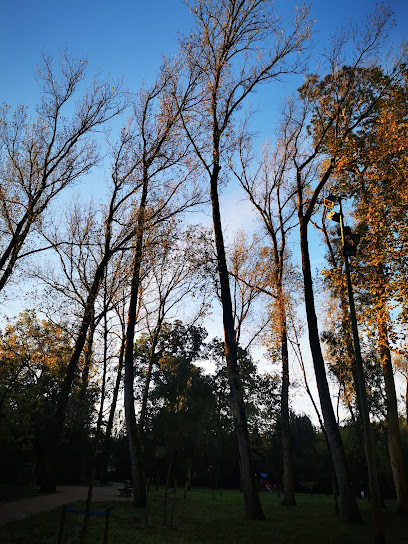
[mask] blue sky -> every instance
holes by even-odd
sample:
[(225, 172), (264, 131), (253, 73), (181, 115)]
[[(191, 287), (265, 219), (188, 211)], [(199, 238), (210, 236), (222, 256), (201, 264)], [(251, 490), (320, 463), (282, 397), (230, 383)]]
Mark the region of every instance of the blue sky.
[[(117, 77), (123, 76), (125, 86), (136, 93), (142, 81), (153, 80), (161, 62), (162, 54), (169, 56), (176, 54), (179, 35), (189, 32), (194, 23), (188, 9), (182, 0), (75, 0), (0, 0), (0, 17), (3, 23), (0, 35), (0, 103), (7, 102), (12, 108), (21, 103), (32, 108), (39, 102), (39, 90), (35, 80), (35, 67), (41, 60), (42, 54), (58, 56), (58, 51), (65, 47), (77, 57), (87, 56), (89, 63), (87, 75), (92, 76), (100, 67), (105, 73)], [(312, 1), (311, 18), (315, 19), (312, 54), (322, 50), (337, 25), (347, 25), (350, 19), (358, 20), (374, 9), (375, 2), (371, 0), (344, 0), (337, 2), (326, 0)], [(256, 113), (253, 120), (261, 140), (273, 137), (282, 101), (298, 87), (302, 80), (302, 76), (292, 76), (281, 82), (261, 87), (251, 99)], [(400, 43), (408, 21), (408, 0), (393, 0), (391, 4), (399, 25), (394, 33), (396, 43)], [(296, 0), (275, 0), (276, 11), (286, 20), (295, 14)], [(229, 222), (228, 214), (236, 214), (236, 203), (231, 210), (224, 209), (225, 223)], [(240, 205), (240, 217), (250, 222), (248, 211)], [(89, 190), (93, 191), (91, 175), (87, 182)]]
[[(65, 46), (76, 56), (88, 55), (89, 63), (88, 75), (95, 73), (99, 66), (114, 77), (123, 75), (127, 87), (136, 93), (142, 80), (148, 81), (153, 79), (161, 61), (161, 54), (176, 55), (178, 36), (192, 29), (193, 20), (182, 0), (69, 0), (0, 0), (0, 17), (2, 21), (2, 30), (0, 34), (0, 103), (6, 102), (14, 108), (18, 103), (32, 107), (38, 102), (39, 92), (34, 77), (36, 64), (40, 62), (42, 53), (56, 56)], [(339, 2), (327, 0), (315, 0), (312, 4), (311, 17), (316, 20), (313, 37), (315, 44), (313, 53), (323, 49), (330, 35), (338, 25), (347, 25), (351, 18), (357, 21), (373, 10), (376, 2), (369, 0), (343, 0)], [(266, 137), (272, 137), (282, 100), (295, 90), (301, 80), (301, 76), (293, 77), (285, 82), (273, 83), (262, 88), (253, 98), (254, 107), (260, 112), (253, 118), (262, 139)], [(408, 0), (392, 0), (391, 4), (398, 26), (392, 33), (395, 44), (400, 43), (408, 26)], [(238, 194), (232, 206), (223, 208), (224, 224), (236, 224), (237, 216), (250, 229), (251, 223), (250, 210), (241, 203), (242, 196)], [(296, 0), (275, 0), (277, 12), (287, 18), (295, 12)], [(229, 193), (235, 190), (231, 185)], [(92, 177), (87, 183), (92, 184)]]
[[(137, 92), (141, 82), (153, 79), (161, 61), (161, 54), (169, 56), (177, 53), (178, 33), (187, 33), (194, 24), (188, 10), (181, 0), (69, 0), (0, 0), (0, 16), (2, 23), (0, 38), (0, 102), (6, 102), (14, 107), (18, 104), (25, 104), (31, 107), (38, 102), (39, 94), (34, 77), (36, 64), (40, 62), (42, 54), (54, 55), (66, 46), (76, 56), (88, 55), (90, 76), (99, 66), (106, 72), (115, 77), (123, 75), (127, 88)], [(374, 10), (375, 2), (370, 0), (317, 0), (312, 3), (311, 17), (316, 19), (313, 52), (323, 49), (330, 35), (338, 25), (347, 25), (350, 19), (357, 20)], [(260, 113), (254, 118), (264, 136), (272, 136), (281, 101), (296, 89), (299, 79), (289, 78), (287, 83), (276, 83), (263, 89), (254, 97), (254, 104)], [(231, 200), (231, 192), (236, 191), (232, 185), (223, 210), (224, 225), (230, 228), (238, 224), (250, 231), (254, 225), (249, 207), (243, 203), (241, 194), (235, 193), (237, 198)], [(395, 44), (400, 43), (408, 26), (408, 0), (392, 0), (391, 4), (398, 26), (392, 33)], [(278, 12), (286, 16), (294, 12), (295, 0), (277, 0), (275, 4)], [(315, 267), (319, 267), (321, 255), (316, 253)]]
[[(0, 0), (0, 15), (2, 22), (2, 31), (0, 35), (0, 102), (6, 101), (12, 105), (20, 103), (31, 105), (36, 102), (38, 94), (34, 81), (34, 66), (39, 62), (42, 53), (55, 55), (65, 44), (77, 56), (88, 55), (91, 72), (99, 65), (114, 76), (124, 75), (127, 86), (136, 91), (141, 81), (152, 78), (159, 65), (162, 54), (171, 55), (176, 53), (178, 32), (187, 33), (193, 24), (188, 10), (181, 0), (81, 0), (64, 1), (60, 0)], [(346, 24), (351, 19), (358, 19), (373, 9), (375, 3), (370, 0), (343, 0), (339, 2), (317, 0), (312, 3), (312, 17), (316, 19), (316, 49), (324, 46), (329, 35), (338, 24)], [(408, 0), (395, 0), (391, 2), (399, 26), (395, 34), (398, 42), (408, 24)], [(275, 3), (278, 12), (286, 16), (294, 12), (295, 0), (282, 0)], [(290, 82), (286, 90), (277, 85), (275, 91), (280, 95), (291, 91)]]
[[(76, 56), (88, 55), (89, 63), (88, 75), (95, 73), (99, 66), (114, 77), (123, 75), (127, 87), (136, 93), (142, 80), (148, 81), (153, 79), (161, 61), (162, 54), (169, 56), (176, 54), (178, 37), (192, 28), (193, 20), (182, 0), (71, 0), (0, 0), (0, 17), (2, 21), (2, 31), (0, 35), (0, 102), (6, 102), (13, 107), (20, 103), (32, 107), (38, 102), (39, 92), (34, 77), (36, 64), (40, 62), (42, 54), (55, 55), (66, 46)], [(338, 25), (347, 25), (350, 19), (359, 20), (374, 9), (375, 2), (371, 0), (343, 0), (339, 2), (327, 0), (315, 0), (312, 4), (311, 17), (316, 20), (313, 37), (315, 44), (313, 53), (323, 49), (330, 35)], [(272, 137), (282, 100), (295, 90), (301, 80), (300, 76), (263, 87), (253, 98), (254, 107), (260, 112), (253, 118), (261, 138)], [(240, 225), (250, 231), (254, 225), (250, 209), (243, 203), (241, 194), (231, 185), (224, 201), (223, 218), (225, 226)], [(392, 0), (391, 4), (398, 26), (392, 33), (395, 44), (400, 43), (408, 26), (408, 0)], [(286, 18), (295, 13), (296, 0), (276, 0), (276, 10)], [(101, 191), (101, 186), (91, 175), (79, 190)], [(317, 263), (321, 256), (316, 255)]]

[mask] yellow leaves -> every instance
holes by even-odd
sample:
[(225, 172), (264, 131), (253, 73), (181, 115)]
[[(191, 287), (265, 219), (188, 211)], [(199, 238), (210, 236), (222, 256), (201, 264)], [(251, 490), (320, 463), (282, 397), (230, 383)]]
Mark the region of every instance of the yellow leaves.
[(347, 155), (343, 155), (337, 162), (335, 170), (337, 174), (340, 174), (349, 161)]
[(49, 322), (44, 321), (39, 323), (34, 311), (27, 310), (19, 315), (19, 319), (13, 324), (8, 324), (0, 338), (0, 358), (7, 367), (6, 373), (14, 374), (18, 369), (22, 377), (27, 376), (31, 380), (36, 380), (38, 376), (46, 374), (58, 380), (62, 375), (71, 351), (70, 342), (66, 333), (59, 327)]

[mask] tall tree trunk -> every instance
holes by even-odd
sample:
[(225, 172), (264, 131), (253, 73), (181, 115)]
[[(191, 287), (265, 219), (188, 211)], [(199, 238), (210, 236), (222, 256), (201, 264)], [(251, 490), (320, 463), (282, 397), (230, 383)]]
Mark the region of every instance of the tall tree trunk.
[(405, 395), (405, 403), (406, 419), (406, 423), (408, 427), (408, 376), (406, 376), (406, 380)]
[(125, 368), (124, 385), (124, 393), (125, 415), (129, 447), (130, 460), (134, 493), (134, 505), (138, 507), (146, 507), (146, 502), (145, 481), (143, 451), (140, 435), (139, 427), (136, 421), (134, 391), (134, 376), (133, 363), (134, 339), (140, 281), (140, 272), (142, 260), (144, 231), (145, 225), (145, 211), (147, 199), (148, 180), (147, 171), (144, 171), (143, 186), (141, 198), (138, 211), (136, 233), (136, 243), (132, 274), (126, 334), (125, 355), (124, 364)]
[(307, 232), (307, 223), (299, 212), (300, 236), (301, 242), (302, 268), (304, 283), (304, 293), (310, 346), (319, 396), (324, 423), (329, 443), (341, 499), (341, 513), (344, 520), (349, 521), (357, 521), (361, 519), (356, 500), (351, 487), (344, 449), (332, 404), (320, 342), (314, 298)]
[(122, 379), (122, 374), (124, 357), (125, 339), (125, 332), (123, 329), (121, 344), (118, 359), (118, 363), (117, 372), (112, 401), (110, 408), (102, 452), (101, 475), (101, 483), (107, 483), (107, 469), (108, 455), (110, 448), (112, 430), (114, 418), (120, 386)]
[(282, 284), (283, 262), (283, 254), (279, 255), (276, 250), (276, 243), (275, 246), (275, 283), (277, 287), (277, 291), (280, 331), (280, 338), (282, 365), (281, 413), (282, 443), (283, 471), (283, 489), (284, 497), (281, 505), (290, 506), (295, 506), (294, 482), (293, 461), (291, 433), (290, 428), (289, 405), (289, 393), (290, 379), (287, 328), (287, 323), (284, 292)]
[(88, 294), (84, 308), (81, 324), (70, 360), (68, 364), (67, 371), (57, 400), (55, 412), (49, 427), (48, 452), (46, 456), (47, 462), (42, 472), (43, 474), (40, 485), (42, 491), (55, 491), (56, 487), (56, 461), (57, 447), (60, 441), (65, 421), (65, 415), (71, 389), (78, 367), (80, 357), (86, 341), (88, 330), (93, 320), (95, 303), (105, 275), (107, 266), (112, 255), (111, 247), (112, 231), (112, 225), (116, 209), (116, 199), (118, 188), (116, 187), (112, 194), (107, 218), (105, 222), (105, 237), (102, 257), (96, 269)]
[(81, 439), (82, 443), (79, 454), (79, 480), (86, 483), (88, 479), (88, 448), (86, 447), (88, 442), (88, 435), (87, 431), (90, 421), (92, 407), (87, 404), (87, 396), (92, 359), (94, 336), (96, 325), (94, 312), (92, 318), (89, 328), (86, 343), (83, 350), (83, 357), (84, 361), (79, 394), (79, 412), (74, 423), (74, 427), (76, 432)]
[(85, 409), (86, 394), (88, 389), (89, 381), (89, 377), (91, 368), (92, 354), (94, 335), (96, 327), (95, 316), (95, 312), (93, 312), (88, 332), (87, 339), (86, 343), (83, 350), (84, 354), (84, 363), (82, 372), (80, 389), (79, 396), (80, 407)]
[(153, 366), (157, 360), (157, 356), (155, 352), (159, 338), (161, 327), (161, 320), (159, 320), (155, 328), (152, 340), (152, 343), (149, 355), (149, 359), (145, 382), (142, 401), (140, 416), (139, 421), (140, 433), (143, 435), (145, 429), (145, 425), (147, 406), (148, 397), (151, 378)]
[(357, 406), (361, 405), (360, 404), (360, 397), (358, 385), (358, 379), (357, 375), (354, 351), (353, 346), (352, 333), (350, 325), (350, 317), (347, 308), (347, 302), (346, 300), (347, 294), (342, 284), (340, 294), (341, 318), (344, 344), (346, 352), (346, 356), (349, 362), (351, 374), (353, 379), (354, 389), (356, 395), (357, 401)]
[[(385, 544), (384, 524), (382, 512), (382, 501), (379, 484), (374, 444), (372, 436), (370, 418), (366, 390), (366, 385), (362, 360), (357, 320), (356, 315), (349, 263), (349, 258), (346, 254), (344, 257), (347, 283), (350, 313), (350, 320), (352, 328), (358, 391), (359, 391), (359, 400), (361, 420), (363, 430), (365, 450), (369, 480), (369, 484), (375, 536), (374, 540), (375, 544)], [(340, 220), (342, 225), (343, 218), (341, 204), (340, 202)], [(344, 246), (344, 238), (343, 236), (343, 248)]]
[(103, 368), (102, 383), (100, 397), (100, 403), (96, 429), (90, 462), (89, 473), (88, 491), (85, 508), (85, 513), (80, 538), (80, 544), (85, 544), (87, 531), (89, 522), (89, 515), (91, 508), (97, 460), (98, 447), (100, 439), (103, 420), (104, 403), (106, 386), (107, 365), (108, 351), (108, 333), (107, 310), (107, 300), (106, 279), (105, 277), (104, 302), (104, 320), (103, 343)]
[(96, 270), (92, 285), (89, 292), (83, 314), (81, 325), (68, 366), (67, 371), (58, 396), (57, 403), (54, 416), (49, 424), (48, 432), (49, 436), (46, 442), (47, 451), (44, 455), (45, 464), (40, 469), (40, 490), (46, 492), (54, 492), (56, 489), (56, 463), (57, 447), (60, 442), (65, 420), (65, 415), (69, 399), (71, 389), (78, 367), (80, 357), (86, 341), (88, 330), (91, 325), (95, 301), (103, 279), (106, 266), (109, 258), (105, 257)]
[(237, 360), (237, 348), (235, 338), (234, 324), (230, 289), (221, 222), (218, 192), (218, 177), (220, 168), (217, 162), (214, 166), (211, 178), (211, 196), (214, 233), (216, 248), (222, 307), (225, 344), (225, 352), (229, 384), (231, 393), (230, 397), (241, 465), (245, 508), (245, 515), (247, 519), (265, 519), (261, 505), (254, 474), (247, 421), (243, 397), (243, 390), (239, 375)]
[(381, 362), (385, 385), (387, 417), (388, 445), (393, 476), (398, 503), (398, 512), (408, 514), (408, 484), (401, 444), (396, 392), (387, 329), (387, 319), (382, 316), (379, 320), (378, 327)]
[(293, 464), (290, 427), (289, 410), (289, 371), (288, 342), (286, 328), (286, 322), (282, 332), (281, 342), (282, 362), (282, 380), (281, 403), (282, 446), (283, 462), (283, 489), (284, 497), (281, 505), (290, 506), (296, 506), (294, 490), (294, 483)]

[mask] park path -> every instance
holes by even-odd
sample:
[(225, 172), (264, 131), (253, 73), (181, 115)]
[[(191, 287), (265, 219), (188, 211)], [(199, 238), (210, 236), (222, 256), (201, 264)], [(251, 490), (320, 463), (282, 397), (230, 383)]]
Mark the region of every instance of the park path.
[[(85, 501), (87, 496), (88, 488), (85, 486), (58, 486), (56, 493), (30, 498), (7, 503), (0, 504), (0, 526), (10, 522), (23, 519), (37, 513), (53, 509), (68, 503), (76, 501)], [(109, 501), (118, 499), (118, 493), (117, 488), (124, 485), (114, 483), (106, 487), (95, 487), (93, 493), (93, 501)], [(124, 497), (120, 500), (129, 500), (133, 497), (128, 498)]]

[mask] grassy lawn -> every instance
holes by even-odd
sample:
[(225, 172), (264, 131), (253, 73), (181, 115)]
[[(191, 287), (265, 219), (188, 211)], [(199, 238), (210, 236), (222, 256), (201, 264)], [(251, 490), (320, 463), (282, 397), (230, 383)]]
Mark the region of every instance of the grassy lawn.
[[(209, 490), (199, 489), (190, 491), (184, 504), (180, 489), (174, 505), (173, 527), (169, 527), (173, 500), (169, 498), (167, 506), (167, 525), (163, 527), (164, 507), (163, 490), (150, 492), (147, 520), (144, 511), (135, 510), (129, 502), (95, 503), (94, 510), (112, 508), (109, 536), (109, 544), (134, 544), (140, 542), (147, 544), (174, 543), (224, 543), (259, 543), (288, 544), (292, 543), (319, 544), (364, 544), (373, 542), (370, 505), (365, 501), (360, 502), (364, 523), (349, 525), (341, 522), (334, 516), (332, 498), (321, 495), (297, 495), (298, 507), (281, 507), (279, 498), (274, 494), (263, 493), (261, 497), (267, 520), (260, 522), (250, 522), (243, 519), (243, 497), (238, 491), (224, 491), (213, 496)], [(60, 513), (58, 509), (0, 527), (0, 543), (5, 544), (57, 544)], [(408, 521), (394, 513), (395, 502), (389, 501), (384, 512), (387, 544), (408, 544)], [(64, 544), (77, 544), (83, 517), (67, 513)], [(91, 516), (87, 544), (99, 544), (103, 543), (104, 518)], [(72, 508), (83, 508), (83, 503), (73, 503)]]

